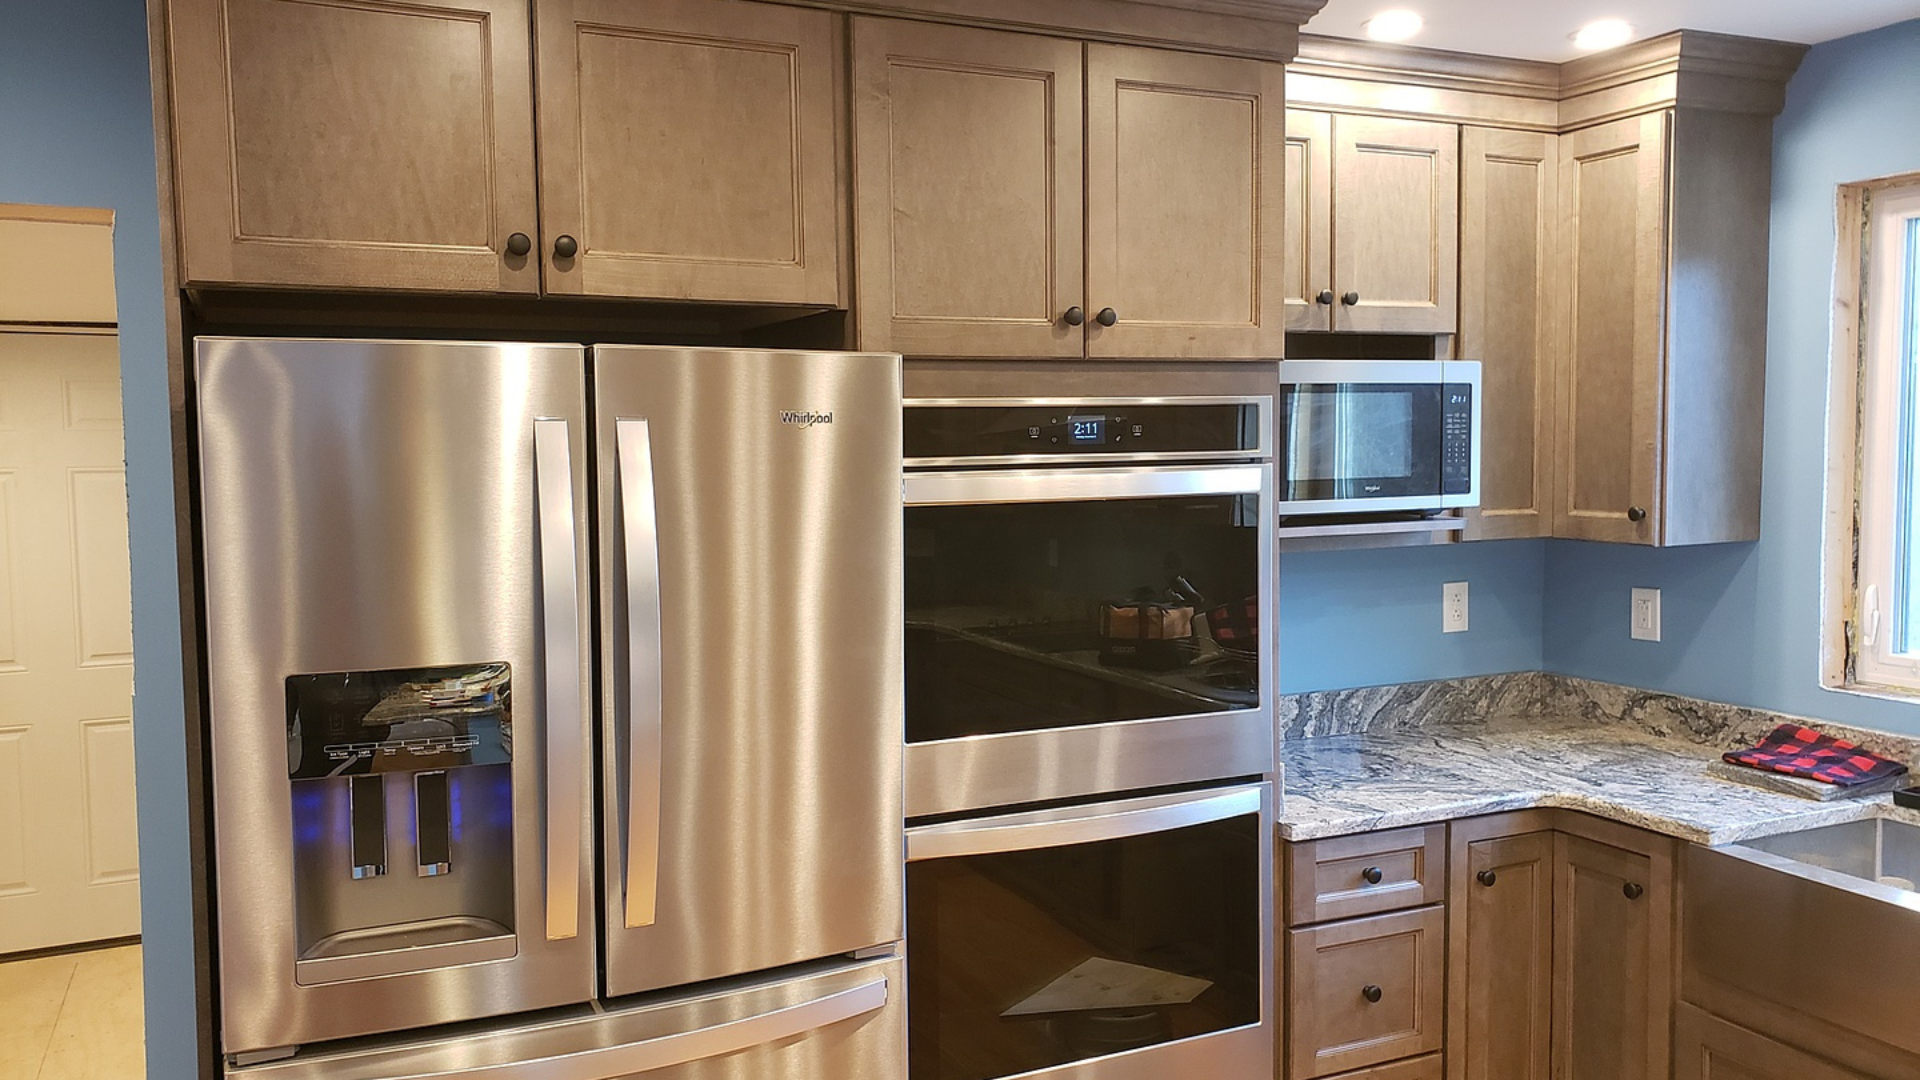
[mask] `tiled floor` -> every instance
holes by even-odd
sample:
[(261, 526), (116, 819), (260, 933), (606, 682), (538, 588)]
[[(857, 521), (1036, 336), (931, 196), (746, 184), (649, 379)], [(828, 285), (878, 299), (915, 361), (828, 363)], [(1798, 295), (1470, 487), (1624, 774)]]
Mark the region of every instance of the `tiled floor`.
[(144, 1074), (143, 1008), (140, 949), (137, 945), (0, 963), (0, 1080), (141, 1080)]

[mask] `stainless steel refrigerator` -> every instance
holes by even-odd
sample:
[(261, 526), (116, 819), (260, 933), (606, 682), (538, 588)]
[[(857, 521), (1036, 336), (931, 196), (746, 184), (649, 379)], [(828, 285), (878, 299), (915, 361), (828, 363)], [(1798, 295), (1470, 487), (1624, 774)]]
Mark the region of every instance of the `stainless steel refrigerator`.
[(550, 345), (221, 338), (197, 342), (196, 391), (221, 1039), (230, 1071), (265, 1078), (466, 1075), (550, 1080), (895, 1077), (904, 1065), (898, 942), (902, 935), (900, 362), (898, 356)]

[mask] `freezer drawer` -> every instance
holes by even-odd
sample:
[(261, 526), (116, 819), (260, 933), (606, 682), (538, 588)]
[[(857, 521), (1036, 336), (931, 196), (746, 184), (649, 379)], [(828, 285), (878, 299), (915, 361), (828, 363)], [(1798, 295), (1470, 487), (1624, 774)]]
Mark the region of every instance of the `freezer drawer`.
[(351, 1049), (309, 1054), (273, 1064), (227, 1070), (230, 1080), (427, 1080), (443, 1077), (480, 1080), (897, 1080), (904, 1075), (904, 1008), (902, 961), (890, 957), (862, 963), (817, 966), (779, 979), (736, 984), (723, 990), (624, 1008), (607, 1006), (440, 1040), (388, 1040)]

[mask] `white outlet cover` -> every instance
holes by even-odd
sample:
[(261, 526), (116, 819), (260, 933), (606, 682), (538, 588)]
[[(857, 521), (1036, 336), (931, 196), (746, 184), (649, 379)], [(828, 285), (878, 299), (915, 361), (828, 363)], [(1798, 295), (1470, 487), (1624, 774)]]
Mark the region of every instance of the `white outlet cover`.
[(1469, 630), (1469, 586), (1467, 582), (1454, 582), (1443, 585), (1443, 633), (1461, 633)]
[(1661, 590), (1649, 588), (1633, 588), (1632, 593), (1630, 619), (1630, 632), (1632, 640), (1655, 642), (1661, 641)]

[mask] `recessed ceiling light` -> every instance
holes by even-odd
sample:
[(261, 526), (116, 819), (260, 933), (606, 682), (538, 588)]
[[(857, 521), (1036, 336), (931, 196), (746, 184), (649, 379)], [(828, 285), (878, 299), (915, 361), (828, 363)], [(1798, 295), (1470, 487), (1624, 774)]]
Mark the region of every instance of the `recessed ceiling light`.
[(1362, 25), (1369, 38), (1377, 41), (1390, 42), (1406, 41), (1419, 33), (1424, 27), (1424, 18), (1413, 10), (1395, 9), (1378, 14)]
[(1598, 51), (1618, 47), (1633, 40), (1634, 31), (1632, 26), (1620, 19), (1603, 19), (1588, 24), (1570, 36), (1576, 47), (1584, 51)]

